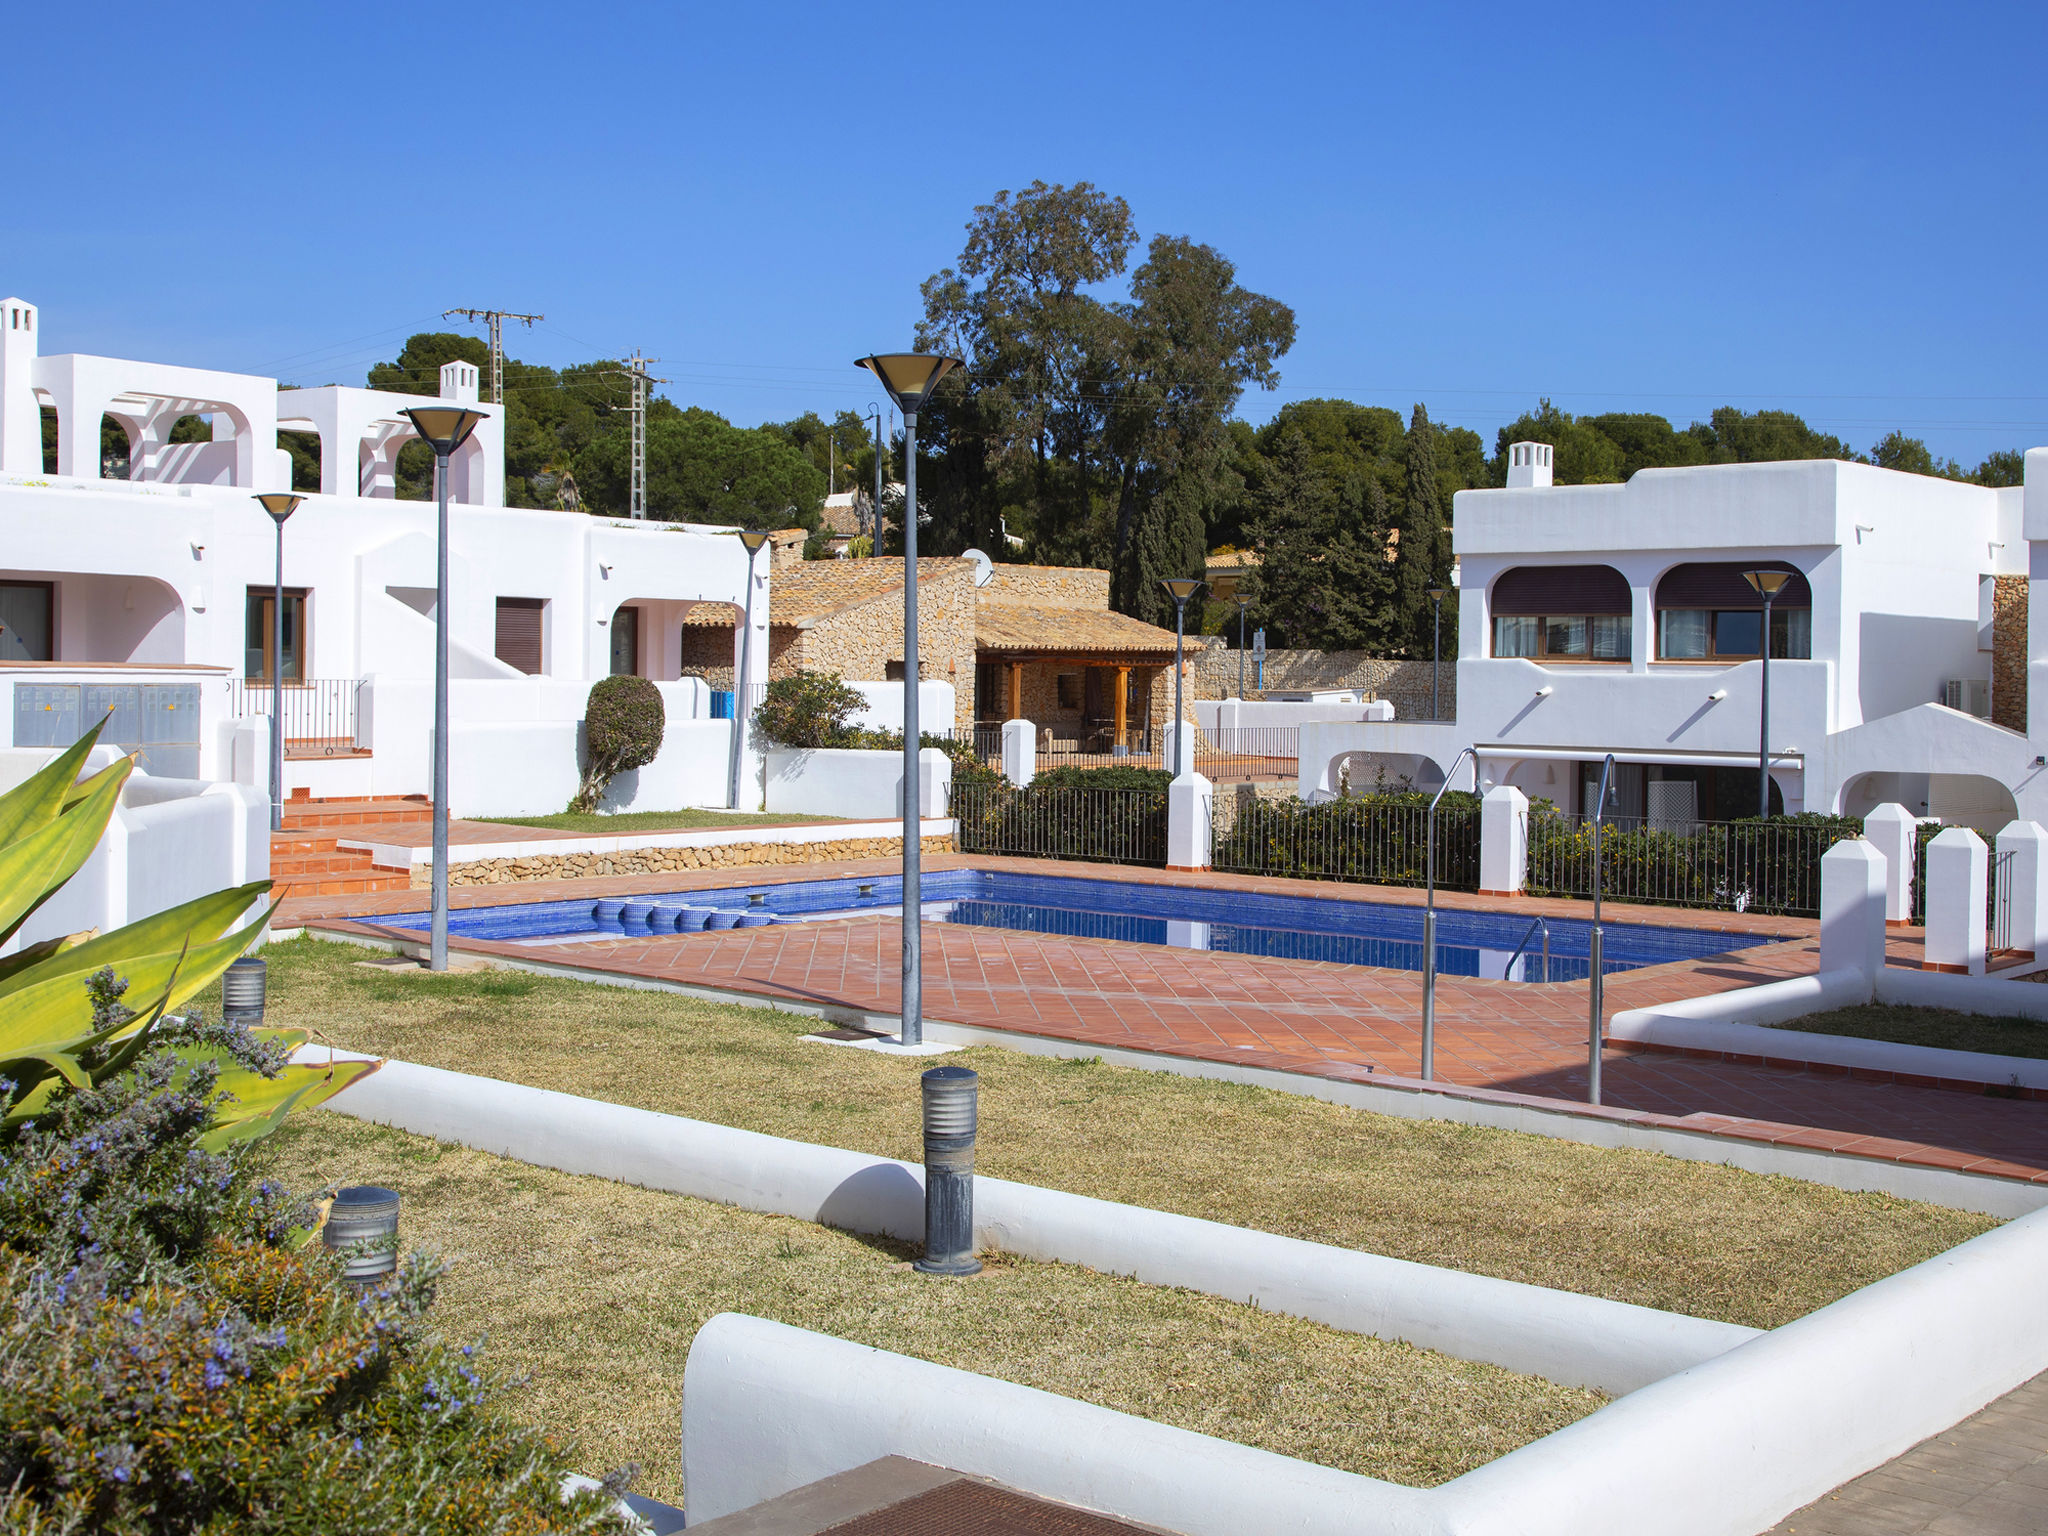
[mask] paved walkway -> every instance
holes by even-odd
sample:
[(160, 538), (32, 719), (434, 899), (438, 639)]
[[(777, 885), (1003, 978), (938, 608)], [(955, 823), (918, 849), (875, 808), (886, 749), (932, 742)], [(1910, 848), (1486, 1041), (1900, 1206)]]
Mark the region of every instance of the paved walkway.
[(2031, 1536), (2048, 1531), (2048, 1375), (2042, 1375), (1957, 1425), (1792, 1515), (1771, 1530), (1770, 1536)]
[[(1756, 1140), (2048, 1183), (2048, 1104), (1797, 1064), (1734, 1060), (1610, 1043), (1603, 1054), (1604, 1110), (1586, 1107), (1587, 984), (1533, 984), (1441, 977), (1438, 990), (1437, 1080), (1473, 1097), (1525, 1102)], [(1402, 1083), (1419, 1072), (1419, 976), (1406, 972), (934, 924), (925, 929), (925, 1010), (934, 1019), (1351, 1080)], [(887, 1013), (900, 1007), (900, 925), (880, 914), (872, 920), (788, 925), (677, 937), (605, 939), (544, 949), (458, 938), (455, 947)], [(1813, 972), (1817, 964), (1816, 924), (1807, 920), (1610, 905), (1607, 919), (1769, 935), (1779, 940), (1717, 957), (1614, 974), (1606, 983), (1608, 1012)], [(992, 867), (1419, 905), (1420, 891), (942, 855), (927, 867)], [(733, 885), (734, 870), (458, 889), (457, 907)], [(420, 910), (420, 891), (287, 902), (281, 922), (336, 921), (374, 931), (376, 914)], [(847, 861), (758, 871), (755, 883), (893, 872), (894, 861)], [(1519, 900), (1515, 912), (1584, 918), (1584, 902)], [(1441, 905), (1497, 909), (1499, 902), (1446, 893)], [(1917, 962), (1917, 936), (1894, 940), (1894, 959)]]

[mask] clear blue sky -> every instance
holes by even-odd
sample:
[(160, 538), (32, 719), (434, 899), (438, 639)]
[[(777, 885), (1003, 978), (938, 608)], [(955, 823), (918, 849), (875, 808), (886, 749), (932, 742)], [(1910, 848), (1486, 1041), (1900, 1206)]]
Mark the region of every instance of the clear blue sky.
[(2040, 4), (1596, 6), (1098, 4), (1014, 6), (778, 6), (32, 7), (10, 16), (0, 122), (0, 286), (45, 306), (45, 350), (102, 352), (348, 383), (456, 304), (545, 311), (544, 328), (510, 335), (513, 355), (558, 365), (639, 348), (661, 358), (669, 395), (748, 423), (866, 403), (852, 357), (908, 342), (921, 280), (956, 256), (973, 205), (1031, 180), (1089, 180), (1128, 199), (1141, 230), (1196, 236), (1237, 261), (1241, 280), (1294, 306), (1300, 331), (1278, 394), (1246, 398), (1254, 420), (1288, 397), (1340, 395), (1493, 431), (1545, 393), (1569, 410), (1656, 409), (1682, 424), (1721, 403), (1786, 406), (1863, 448), (1896, 424), (1970, 465), (1990, 449), (2048, 443), (2044, 62), (2048, 9)]

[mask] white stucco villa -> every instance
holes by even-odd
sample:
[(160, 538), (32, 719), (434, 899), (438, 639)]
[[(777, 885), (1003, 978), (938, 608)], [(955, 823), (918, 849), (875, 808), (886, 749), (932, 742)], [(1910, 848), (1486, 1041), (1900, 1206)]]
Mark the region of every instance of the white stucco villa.
[[(252, 781), (262, 764), (247, 723), (269, 711), (270, 679), (281, 666), (286, 687), (287, 789), (331, 798), (424, 794), (429, 784), (436, 550), (433, 504), (393, 498), (397, 452), (414, 434), (399, 409), (424, 399), (355, 388), (283, 389), (271, 378), (92, 356), (41, 354), (42, 317), (33, 303), (0, 300), (0, 737), (0, 747), (57, 744), (113, 707), (109, 739), (144, 751), (144, 766), (161, 776)], [(503, 507), (502, 408), (480, 403), (485, 419), (451, 467), (452, 803), (470, 815), (558, 809), (574, 785), (577, 729), (591, 681), (613, 672), (637, 672), (661, 684), (670, 726), (662, 758), (640, 775), (641, 801), (661, 808), (728, 803), (729, 729), (703, 682), (679, 677), (683, 617), (696, 601), (744, 602), (747, 556), (728, 530)], [(280, 428), (318, 436), (321, 483), (284, 530), (285, 636), (281, 655), (271, 654), (275, 529), (252, 493), (290, 488), (290, 456), (276, 444)], [(128, 479), (102, 474), (101, 425), (110, 418), (128, 439)], [(477, 369), (461, 362), (442, 369), (439, 398), (477, 403)], [(755, 655), (766, 656), (768, 560), (757, 561)], [(171, 427), (192, 415), (210, 424), (211, 441), (171, 443)], [(45, 468), (44, 412), (55, 414), (55, 468)]]
[(1889, 800), (1925, 815), (1993, 830), (2015, 817), (2048, 818), (2048, 580), (2048, 513), (2048, 448), (2026, 453), (2024, 488), (1992, 489), (1832, 460), (1642, 470), (1624, 484), (1555, 487), (1546, 445), (1514, 444), (1507, 488), (1459, 492), (1454, 511), (1460, 606), (1455, 720), (1304, 726), (1301, 759), (1303, 793), (1335, 790), (1347, 758), (1355, 785), (1384, 769), (1429, 785), (1469, 746), (1477, 753), (1481, 788), (1508, 783), (1569, 813), (1591, 809), (1586, 785), (1607, 752), (1617, 756), (1619, 787), (1612, 813), (1671, 825), (1756, 814), (1763, 604), (1742, 573), (1760, 567), (1788, 573), (1774, 604), (1770, 665), (1773, 810), (1860, 813)]

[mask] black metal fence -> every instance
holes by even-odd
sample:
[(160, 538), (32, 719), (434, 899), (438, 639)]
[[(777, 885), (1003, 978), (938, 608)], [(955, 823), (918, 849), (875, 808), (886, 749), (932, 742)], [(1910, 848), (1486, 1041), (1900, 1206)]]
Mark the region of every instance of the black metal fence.
[[(1860, 835), (1861, 823), (1852, 817), (1815, 817), (1696, 824), (1684, 831), (1658, 830), (1646, 825), (1608, 824), (1602, 829), (1599, 865), (1602, 895), (1616, 901), (1786, 915), (1818, 916), (1820, 907), (1820, 857), (1839, 840)], [(1552, 813), (1530, 815), (1526, 891), (1533, 896), (1591, 897), (1594, 879), (1594, 838), (1591, 820)]]
[(1007, 784), (955, 784), (950, 807), (957, 826), (957, 847), (964, 853), (1023, 856), (1164, 866), (1167, 852), (1167, 794), (1163, 791), (1131, 789), (1029, 787), (1021, 790)]
[[(282, 688), (282, 734), (287, 755), (297, 757), (347, 754), (356, 750), (359, 699), (363, 679), (312, 679), (297, 681), (287, 679)], [(236, 718), (271, 715), (273, 705), (273, 683), (262, 679), (229, 678), (229, 714)]]
[[(1345, 798), (1323, 803), (1249, 801), (1234, 807), (1226, 828), (1220, 815), (1213, 855), (1214, 868), (1240, 873), (1404, 885), (1426, 884), (1428, 836), (1428, 797), (1417, 794)], [(1470, 794), (1447, 795), (1437, 811), (1435, 880), (1440, 889), (1477, 891), (1480, 865), (1480, 806)]]

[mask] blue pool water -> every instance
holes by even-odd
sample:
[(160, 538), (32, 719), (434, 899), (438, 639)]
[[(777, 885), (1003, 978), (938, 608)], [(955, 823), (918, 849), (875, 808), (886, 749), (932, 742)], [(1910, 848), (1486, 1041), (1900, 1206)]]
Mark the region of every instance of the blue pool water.
[[(1422, 911), (1412, 906), (1259, 893), (1212, 891), (1102, 879), (957, 869), (927, 873), (922, 881), (923, 912), (929, 922), (1411, 970), (1422, 969)], [(786, 922), (847, 920), (900, 910), (901, 880), (893, 877), (744, 885), (618, 900), (537, 902), (450, 912), (451, 933), (536, 946), (616, 936), (661, 935)], [(1548, 971), (1544, 970), (1539, 936), (1514, 958), (1531, 926), (1528, 916), (1438, 909), (1438, 967), (1442, 974), (1530, 981), (1582, 980), (1590, 973), (1588, 922), (1575, 919), (1550, 919)], [(1730, 952), (1768, 941), (1764, 936), (1612, 922), (1602, 925), (1604, 973)], [(426, 912), (383, 919), (396, 927), (426, 928)]]

